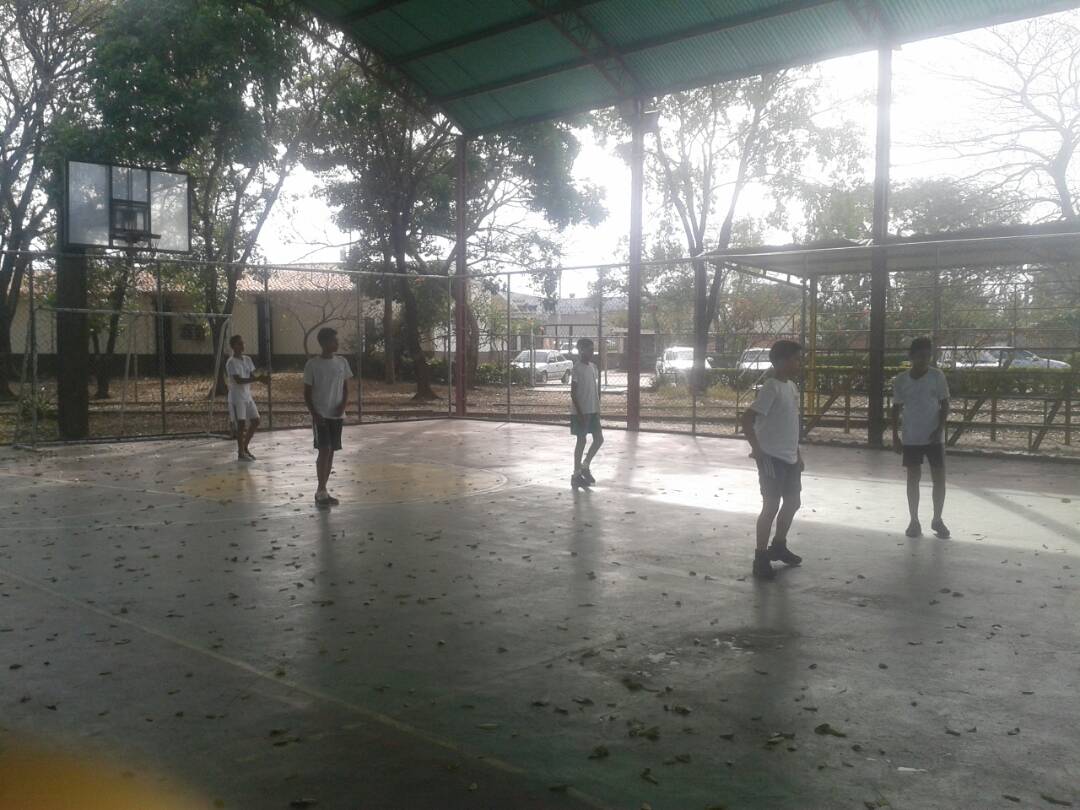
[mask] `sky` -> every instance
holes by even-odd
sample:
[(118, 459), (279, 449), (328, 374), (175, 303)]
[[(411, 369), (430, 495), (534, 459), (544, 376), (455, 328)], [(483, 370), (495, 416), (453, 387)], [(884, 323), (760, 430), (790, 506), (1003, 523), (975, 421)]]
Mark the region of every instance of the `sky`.
[[(962, 82), (947, 78), (956, 75), (975, 75), (988, 69), (987, 63), (962, 46), (968, 42), (986, 42), (986, 31), (977, 31), (905, 45), (894, 53), (892, 178), (895, 182), (960, 173), (965, 168), (924, 145), (939, 136), (977, 131), (985, 113)], [(604, 190), (607, 219), (596, 227), (576, 226), (564, 231), (564, 267), (617, 261), (625, 255), (629, 218), (629, 168), (610, 148), (601, 146), (587, 129), (576, 131), (583, 148), (574, 168), (579, 180), (598, 185)], [(274, 211), (259, 245), (267, 260), (276, 263), (338, 261), (349, 236), (334, 227), (331, 211), (317, 195), (318, 179), (301, 168), (290, 177), (285, 186), (285, 202)], [(872, 178), (877, 54), (871, 52), (830, 60), (819, 65), (823, 80), (822, 106), (833, 124), (841, 117), (851, 123), (862, 140), (867, 154), (862, 170), (862, 179)], [(763, 216), (772, 205), (760, 189), (746, 194), (739, 216)], [(587, 288), (586, 274), (566, 273), (568, 291), (583, 294)], [(660, 200), (646, 193), (645, 224), (658, 218)], [(782, 244), (792, 242), (791, 231), (766, 231), (766, 243)]]

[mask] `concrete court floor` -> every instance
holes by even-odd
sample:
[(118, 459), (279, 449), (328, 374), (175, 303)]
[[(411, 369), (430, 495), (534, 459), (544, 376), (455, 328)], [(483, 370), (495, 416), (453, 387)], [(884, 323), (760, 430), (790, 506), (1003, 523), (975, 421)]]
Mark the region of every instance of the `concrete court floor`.
[(807, 447), (804, 505), (790, 540), (806, 561), (769, 584), (747, 578), (757, 497), (755, 473), (741, 441), (611, 431), (594, 468), (598, 487), (574, 494), (568, 486), (570, 439), (564, 427), (432, 421), (348, 428), (333, 485), (343, 505), (320, 512), (311, 503), (313, 459), (306, 430), (259, 435), (252, 446), (260, 461), (242, 467), (225, 441), (191, 440), (0, 452), (0, 743), (10, 754), (31, 740), (109, 759), (107, 767), (150, 785), (165, 777), (191, 787), (210, 808), (425, 808), (964, 808), (1080, 806), (1080, 468), (1066, 464), (953, 456), (947, 514), (955, 539), (906, 539), (902, 471), (892, 453)]

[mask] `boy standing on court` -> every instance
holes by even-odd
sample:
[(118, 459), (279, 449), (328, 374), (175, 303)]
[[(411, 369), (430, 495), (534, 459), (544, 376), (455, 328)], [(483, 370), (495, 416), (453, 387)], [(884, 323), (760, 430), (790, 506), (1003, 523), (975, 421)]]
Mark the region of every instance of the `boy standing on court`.
[[(802, 348), (799, 343), (789, 340), (779, 340), (769, 349), (773, 372), (762, 384), (752, 405), (742, 416), (742, 429), (752, 449), (751, 455), (756, 461), (762, 498), (762, 508), (756, 523), (756, 548), (752, 571), (754, 577), (769, 580), (776, 578), (770, 561), (776, 560), (792, 566), (800, 565), (802, 558), (788, 549), (787, 536), (795, 514), (801, 505), (801, 475), (804, 467), (799, 448), (800, 431), (799, 392), (794, 380), (799, 375)], [(776, 533), (770, 546), (769, 540), (774, 518), (776, 522)]]
[[(894, 451), (901, 455), (907, 474), (907, 494), (910, 522), (905, 533), (912, 538), (921, 536), (922, 530), (918, 515), (922, 463), (924, 458), (929, 462), (932, 480), (933, 517), (931, 528), (940, 539), (947, 539), (951, 534), (942, 519), (946, 490), (944, 455), (944, 435), (949, 409), (949, 391), (945, 375), (941, 370), (930, 366), (934, 349), (929, 338), (921, 337), (913, 340), (909, 349), (911, 368), (895, 377), (892, 417)], [(902, 418), (902, 435), (899, 429)]]
[[(589, 469), (592, 460), (604, 441), (600, 421), (599, 370), (592, 362), (594, 346), (590, 338), (582, 338), (577, 341), (578, 357), (575, 361), (571, 375), (571, 433), (577, 438), (574, 453), (574, 471), (571, 481), (571, 487), (588, 486), (596, 482)], [(592, 441), (583, 462), (586, 439), (591, 433)]]
[(249, 452), (249, 443), (259, 424), (259, 414), (251, 390), (251, 383), (255, 382), (266, 383), (268, 378), (264, 375), (255, 375), (255, 365), (251, 358), (244, 353), (245, 348), (242, 336), (234, 333), (228, 341), (232, 352), (225, 365), (225, 374), (228, 387), (228, 403), (230, 419), (235, 428), (238, 456), (238, 461), (254, 461), (255, 457)]
[(304, 371), (304, 399), (312, 418), (314, 446), (317, 451), (317, 489), (314, 497), (317, 505), (323, 507), (336, 505), (340, 502), (328, 493), (327, 486), (333, 464), (334, 452), (341, 449), (341, 438), (344, 417), (348, 402), (348, 378), (352, 375), (347, 360), (335, 354), (338, 348), (337, 331), (326, 326), (319, 330), (316, 337), (321, 349), (321, 355), (308, 359)]

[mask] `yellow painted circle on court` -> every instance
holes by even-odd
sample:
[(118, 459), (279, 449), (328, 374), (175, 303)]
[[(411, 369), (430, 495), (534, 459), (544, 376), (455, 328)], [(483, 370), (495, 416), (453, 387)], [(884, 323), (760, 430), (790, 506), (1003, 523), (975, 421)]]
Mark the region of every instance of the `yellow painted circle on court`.
[[(366, 504), (370, 505), (449, 500), (496, 490), (506, 485), (507, 477), (489, 470), (441, 464), (343, 460), (336, 463), (330, 489), (344, 504)], [(220, 469), (184, 480), (176, 487), (177, 491), (196, 497), (220, 501), (270, 502), (310, 496), (315, 486), (314, 462), (305, 464), (292, 461), (284, 465), (268, 460), (250, 464), (238, 464), (230, 469)]]

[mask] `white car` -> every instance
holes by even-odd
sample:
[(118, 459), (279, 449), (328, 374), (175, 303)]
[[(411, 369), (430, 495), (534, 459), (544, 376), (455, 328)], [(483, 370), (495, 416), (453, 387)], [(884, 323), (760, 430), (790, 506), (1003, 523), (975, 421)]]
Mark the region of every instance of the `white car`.
[(764, 348), (750, 348), (744, 351), (737, 364), (738, 371), (766, 371), (772, 369), (772, 364), (769, 358), (770, 348), (766, 347)]
[[(693, 368), (693, 361), (694, 351), (692, 347), (681, 347), (677, 346), (666, 349), (656, 362), (656, 374), (658, 378), (668, 377), (680, 381), (687, 380)], [(706, 356), (704, 364), (706, 370), (712, 369), (711, 363)]]
[(523, 350), (512, 361), (512, 367), (527, 371), (533, 368), (533, 382), (539, 384), (545, 384), (550, 380), (559, 380), (564, 384), (569, 383), (572, 369), (573, 363), (567, 356), (557, 351), (544, 349)]
[(1036, 369), (1043, 369), (1059, 371), (1067, 371), (1071, 369), (1071, 365), (1063, 361), (1040, 357), (1031, 351), (1008, 346), (988, 346), (984, 347), (955, 347), (943, 348), (940, 353), (940, 365), (944, 367), (986, 369), (1002, 369), (1006, 368), (1023, 370)]

